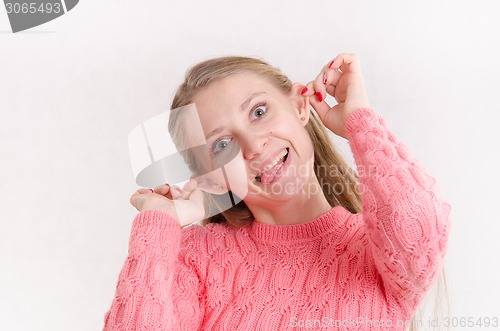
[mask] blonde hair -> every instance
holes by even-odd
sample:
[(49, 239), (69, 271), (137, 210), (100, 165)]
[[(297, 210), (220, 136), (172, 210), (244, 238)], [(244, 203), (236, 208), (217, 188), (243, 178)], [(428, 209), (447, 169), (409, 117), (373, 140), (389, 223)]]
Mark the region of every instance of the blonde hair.
[[(331, 206), (341, 205), (352, 213), (362, 213), (362, 198), (358, 188), (359, 179), (357, 173), (347, 163), (331, 141), (326, 129), (315, 112), (311, 109), (310, 119), (305, 128), (311, 138), (314, 148), (314, 170), (326, 198)], [(235, 56), (230, 56), (210, 59), (200, 63), (189, 69), (185, 77), (185, 81), (178, 87), (170, 108), (175, 109), (191, 104), (196, 94), (201, 90), (216, 81), (235, 74), (250, 73), (258, 75), (266, 79), (284, 93), (288, 95), (292, 86), (291, 80), (278, 69), (259, 59), (255, 58)], [(241, 201), (230, 209), (224, 210), (203, 220), (203, 224), (226, 222), (234, 226), (244, 226), (253, 221), (254, 217), (245, 203)], [(174, 142), (178, 147), (184, 145), (183, 136), (181, 130), (182, 112), (171, 112), (169, 120), (169, 130)], [(187, 151), (183, 155), (194, 174), (198, 174), (201, 170), (193, 155)], [(216, 197), (205, 194), (205, 204), (206, 210), (212, 211), (215, 205), (219, 204)], [(438, 288), (442, 288), (442, 281), (445, 286), (444, 270), (438, 280)], [(409, 329), (413, 331), (417, 329), (416, 313)], [(330, 169), (332, 165), (337, 166), (334, 172), (322, 170)]]

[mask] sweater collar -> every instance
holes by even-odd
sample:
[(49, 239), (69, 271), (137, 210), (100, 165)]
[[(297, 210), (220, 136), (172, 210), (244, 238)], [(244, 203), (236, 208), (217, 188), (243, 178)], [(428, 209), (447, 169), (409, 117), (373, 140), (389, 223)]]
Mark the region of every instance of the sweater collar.
[(292, 225), (273, 225), (260, 222), (256, 219), (251, 223), (250, 232), (254, 237), (267, 241), (280, 241), (310, 239), (324, 235), (339, 227), (340, 226), (345, 225), (345, 221), (350, 214), (350, 212), (340, 205), (337, 205), (319, 217), (304, 223)]

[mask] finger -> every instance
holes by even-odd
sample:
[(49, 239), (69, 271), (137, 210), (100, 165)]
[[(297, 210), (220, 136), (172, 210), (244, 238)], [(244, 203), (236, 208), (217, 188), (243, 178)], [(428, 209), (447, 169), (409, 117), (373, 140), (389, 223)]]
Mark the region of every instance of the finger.
[(327, 85), (326, 88), (328, 94), (334, 97), (335, 97), (335, 86), (331, 85)]
[(159, 186), (157, 186), (154, 190), (155, 193), (165, 196), (169, 193), (170, 189), (170, 186), (167, 182), (166, 184)]
[(324, 122), (327, 114), (330, 111), (331, 107), (324, 101), (318, 101), (315, 97), (311, 97), (313, 98), (310, 98), (310, 103), (311, 105), (315, 110), (322, 121)]
[(188, 200), (198, 205), (198, 207), (202, 209), (203, 210), (205, 210), (204, 203), (204, 195), (202, 190), (198, 189), (194, 189), (191, 193)]
[(172, 199), (179, 199), (177, 198), (181, 197), (182, 190), (176, 185), (172, 185), (170, 188), (170, 193), (172, 197)]
[(361, 69), (359, 60), (357, 54), (341, 53), (334, 60), (330, 68), (335, 70), (339, 69), (343, 72), (349, 71), (354, 72), (361, 72)]
[(334, 70), (339, 68), (338, 67), (337, 68), (336, 63), (338, 63), (338, 59), (343, 55), (341, 54), (345, 54), (346, 53), (341, 53), (339, 54), (331, 61), (327, 67), (327, 68), (334, 69)]
[(138, 195), (142, 194), (153, 193), (153, 190), (149, 188), (141, 188), (137, 190), (133, 195)]
[(315, 99), (319, 102), (322, 102), (326, 97), (326, 91), (325, 82), (324, 84), (325, 79), (324, 70), (321, 70), (321, 71), (313, 81), (313, 88), (315, 92), (315, 96), (310, 99)]
[(312, 83), (313, 88), (315, 92), (314, 96), (310, 98), (310, 102), (313, 107), (321, 118), (323, 119), (324, 115), (330, 110), (330, 106), (324, 100), (326, 97), (327, 90), (324, 84), (324, 69), (320, 73)]
[(308, 97), (311, 97), (315, 95), (315, 89), (314, 91), (313, 81), (310, 81), (310, 82), (306, 84), (307, 91), (301, 95)]
[(192, 192), (196, 188), (198, 184), (196, 180), (192, 179), (189, 181), (183, 186), (181, 195), (183, 199), (188, 199)]
[(197, 187), (198, 183), (195, 179), (190, 179), (183, 187), (182, 191), (191, 191), (195, 189)]
[(129, 201), (135, 208), (139, 210), (137, 207), (137, 204), (139, 196), (143, 194), (149, 194), (153, 193), (153, 189), (145, 188), (140, 188), (133, 193), (129, 200)]
[(308, 90), (308, 91), (305, 95), (309, 94), (311, 97), (309, 99), (311, 105), (316, 111), (322, 120), (324, 118), (323, 116), (329, 111), (330, 107), (325, 101), (319, 101), (319, 100), (316, 95), (315, 87), (314, 82), (316, 81), (312, 81), (307, 84)]
[(324, 73), (324, 82), (326, 86), (327, 91), (328, 93), (328, 86), (337, 86), (337, 84), (343, 73), (339, 70), (335, 69), (331, 69), (327, 68)]

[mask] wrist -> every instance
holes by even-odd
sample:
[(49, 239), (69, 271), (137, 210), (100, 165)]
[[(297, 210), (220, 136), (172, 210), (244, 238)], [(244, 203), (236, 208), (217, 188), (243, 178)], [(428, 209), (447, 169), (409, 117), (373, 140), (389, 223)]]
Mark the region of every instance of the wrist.
[(346, 120), (345, 125), (345, 129), (346, 135), (350, 138), (357, 132), (368, 125), (372, 125), (371, 122), (375, 120), (378, 116), (372, 108), (366, 107), (360, 107), (351, 113)]

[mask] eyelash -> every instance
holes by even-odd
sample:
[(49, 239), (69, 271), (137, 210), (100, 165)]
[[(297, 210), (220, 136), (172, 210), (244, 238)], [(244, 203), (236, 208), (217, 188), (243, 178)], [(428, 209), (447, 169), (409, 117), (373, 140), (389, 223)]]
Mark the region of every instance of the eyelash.
[[(267, 106), (267, 102), (259, 102), (261, 103), (257, 103), (252, 109), (250, 113), (252, 114), (259, 108), (264, 106), (266, 110), (265, 110), (264, 114), (258, 117), (260, 119), (266, 116), (269, 110), (269, 109)], [(220, 138), (213, 142), (212, 146), (210, 150), (211, 154), (214, 155), (218, 154), (220, 152), (214, 152), (216, 145), (221, 141), (228, 137), (220, 137)]]
[(267, 102), (262, 102), (257, 104), (252, 108), (251, 112), (252, 114), (259, 108), (264, 106), (266, 109), (266, 110), (263, 115), (260, 116), (260, 118), (261, 118), (265, 117), (268, 111)]

